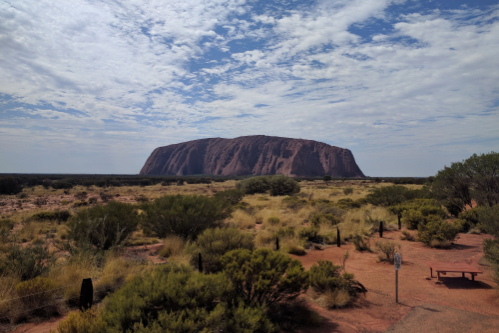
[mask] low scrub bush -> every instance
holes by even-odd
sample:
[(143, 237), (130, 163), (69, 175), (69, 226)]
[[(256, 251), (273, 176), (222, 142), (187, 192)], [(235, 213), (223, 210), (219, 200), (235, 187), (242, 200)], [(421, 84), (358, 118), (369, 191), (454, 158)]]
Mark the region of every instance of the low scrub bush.
[(21, 281), (24, 281), (32, 279), (48, 272), (51, 267), (55, 262), (55, 257), (51, 254), (46, 246), (36, 245), (31, 245), (23, 246), (14, 243), (10, 243), (7, 254), (0, 258), (0, 275), (5, 274), (19, 277)]
[(10, 219), (1, 219), (0, 222), (0, 237), (3, 236), (8, 236), (15, 225), (15, 221), (14, 221)]
[(244, 301), (247, 305), (258, 306), (266, 306), (283, 301), (294, 299), (300, 294), (308, 289), (309, 281), (308, 273), (304, 271), (303, 267), (300, 261), (291, 259), (288, 255), (267, 249), (258, 249), (252, 252), (246, 249), (240, 249), (229, 252), (222, 257), (222, 265), (226, 275), (234, 287), (236, 292)]
[(133, 279), (122, 288), (109, 297), (100, 313), (87, 315), (91, 326), (83, 324), (81, 318), (68, 317), (65, 322), (61, 323), (59, 327), (77, 327), (81, 325), (81, 331), (76, 330), (71, 332), (183, 332), (187, 333), (220, 331), (233, 332), (274, 332), (274, 327), (268, 318), (264, 307), (250, 307), (232, 298), (234, 294), (231, 285), (223, 274), (212, 274), (206, 275), (193, 271), (190, 267), (168, 264), (157, 268), (152, 272)]
[(23, 314), (32, 316), (35, 315), (44, 315), (48, 313), (53, 313), (55, 309), (54, 307), (42, 307), (45, 305), (51, 305), (54, 301), (57, 290), (53, 290), (59, 285), (55, 281), (49, 278), (38, 276), (36, 278), (21, 282), (16, 287), (16, 291), (25, 312), (27, 310), (36, 309)]
[(276, 196), (291, 195), (300, 192), (300, 185), (293, 179), (289, 177), (282, 175), (279, 175), (270, 177), (270, 196)]
[(41, 212), (34, 214), (31, 218), (35, 220), (58, 221), (65, 222), (71, 217), (71, 213), (67, 210), (62, 210), (64, 211), (51, 211)]
[(284, 198), (283, 197), (282, 203), (286, 208), (291, 209), (296, 211), (302, 208), (307, 205), (307, 201), (299, 198), (295, 196), (288, 196)]
[(419, 223), (426, 223), (426, 217), (432, 215), (436, 215), (444, 218), (448, 215), (441, 207), (439, 203), (435, 200), (431, 199), (414, 199), (397, 205), (389, 207), (388, 208), (389, 211), (394, 214), (401, 215), (403, 221), (409, 229), (413, 230), (418, 228)]
[(158, 254), (166, 258), (182, 254), (183, 251), (185, 246), (185, 240), (179, 236), (173, 235), (165, 238), (163, 247), (159, 250)]
[(459, 227), (442, 219), (438, 216), (433, 215), (433, 216), (430, 215), (427, 222), (418, 226), (418, 241), (422, 242), (427, 245), (433, 247), (449, 247), (457, 235), (459, 231)]
[(160, 198), (156, 199), (151, 203), (146, 203), (142, 205), (143, 214), (141, 214), (142, 221), (142, 225), (146, 234), (152, 234), (162, 238), (171, 235), (177, 235), (185, 239), (191, 238), (194, 239), (202, 232), (206, 229), (220, 226), (224, 219), (230, 215), (231, 211), (231, 206), (228, 201), (220, 198), (190, 195), (168, 195)]
[(371, 246), (370, 245), (369, 238), (367, 238), (367, 242), (364, 237), (360, 235), (354, 235), (354, 236), (352, 239), (353, 242), (356, 250), (361, 252), (365, 251), (370, 252), (372, 252)]
[(260, 176), (248, 178), (241, 181), (237, 185), (237, 189), (241, 190), (246, 194), (265, 193), (269, 190), (270, 195), (274, 196), (287, 195), (291, 195), (297, 193), (299, 193), (300, 189), (298, 182), (291, 178), (283, 175), (279, 175), (275, 176)]
[(415, 241), (416, 239), (416, 238), (410, 231), (404, 230), (402, 232), (402, 236), (400, 236), (401, 241), (402, 240)]
[(275, 226), (279, 225), (280, 221), (281, 220), (277, 217), (269, 217), (267, 220), (267, 221), (270, 225)]
[(214, 197), (226, 200), (232, 204), (233, 205), (235, 205), (242, 201), (242, 198), (243, 200), (245, 194), (243, 190), (237, 189), (231, 189), (223, 191), (222, 191), (215, 193)]
[(463, 232), (467, 232), (471, 229), (476, 228), (480, 229), (481, 225), (479, 221), (479, 211), (483, 208), (481, 207), (474, 207), (474, 208), (460, 212), (458, 216), (458, 222), (460, 226), (460, 231)]
[(322, 224), (326, 224), (334, 226), (335, 225), (339, 224), (341, 221), (341, 219), (331, 213), (314, 213), (310, 218), (310, 224), (314, 227), (318, 227)]
[(339, 208), (344, 209), (360, 208), (363, 204), (365, 204), (364, 200), (353, 200), (350, 198), (344, 198), (346, 199), (342, 199), (338, 200), (336, 204)]
[(353, 188), (348, 187), (343, 189), (343, 193), (346, 195), (349, 195), (353, 193)]
[(401, 246), (401, 245), (392, 241), (386, 241), (378, 240), (376, 243), (376, 249), (379, 253), (378, 258), (381, 261), (385, 261), (393, 263), (395, 253), (400, 252)]
[(269, 179), (271, 178), (268, 176), (259, 176), (257, 177), (253, 177), (245, 179), (237, 183), (237, 188), (247, 194), (266, 193), (270, 188)]
[(112, 201), (105, 205), (100, 205), (81, 210), (72, 218), (68, 224), (69, 229), (68, 237), (76, 242), (80, 247), (89, 244), (101, 250), (106, 250), (114, 246), (118, 246), (122, 244), (127, 240), (128, 236), (136, 230), (139, 220), (136, 206), (129, 204)]
[(299, 229), (298, 233), (299, 237), (306, 240), (307, 241), (317, 243), (323, 243), (324, 239), (319, 234), (319, 229), (311, 226), (307, 227), (305, 227), (301, 229)]
[(312, 265), (309, 272), (310, 280), (310, 286), (314, 292), (323, 294), (323, 296), (319, 302), (330, 308), (339, 307), (343, 307), (347, 305), (360, 293), (364, 293), (367, 291), (364, 286), (354, 279), (354, 275), (345, 272), (341, 274), (342, 266), (335, 266), (332, 262), (325, 260), (319, 260), (316, 264)]
[(241, 232), (235, 228), (218, 228), (216, 229), (208, 229), (199, 235), (195, 243), (187, 251), (192, 254), (192, 262), (195, 267), (198, 267), (198, 263), (199, 253), (201, 253), (203, 266), (204, 271), (210, 273), (222, 271), (222, 266), (221, 259), (227, 252), (238, 249), (246, 249), (251, 250), (254, 248), (253, 237), (251, 234)]
[[(57, 327), (57, 333), (101, 333), (104, 326), (99, 315), (99, 308), (95, 306), (93, 308), (83, 312), (79, 311), (73, 311), (68, 314), (67, 318), (60, 322)], [(55, 333), (53, 330), (51, 333)]]
[(370, 193), (366, 197), (367, 201), (372, 204), (376, 206), (385, 206), (385, 207), (397, 205), (409, 200), (418, 199), (416, 198), (425, 199), (431, 198), (428, 189), (424, 188), (420, 190), (412, 190), (404, 186), (398, 185), (394, 185), (392, 186), (388, 186), (375, 189)]

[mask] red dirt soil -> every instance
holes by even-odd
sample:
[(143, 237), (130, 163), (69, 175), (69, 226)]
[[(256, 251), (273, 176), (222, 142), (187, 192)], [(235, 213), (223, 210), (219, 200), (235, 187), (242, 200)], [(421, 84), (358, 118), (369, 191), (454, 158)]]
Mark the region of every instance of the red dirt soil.
[[(365, 296), (361, 296), (352, 306), (342, 309), (327, 310), (314, 303), (305, 296), (310, 306), (326, 319), (321, 327), (300, 330), (304, 333), (349, 332), (381, 332), (398, 323), (394, 328), (406, 323), (402, 328), (389, 330), (396, 332), (419, 332), (430, 331), (442, 324), (442, 318), (451, 323), (457, 323), (464, 318), (469, 322), (470, 318), (477, 318), (471, 329), (463, 330), (471, 332), (490, 331), (484, 327), (490, 327), (492, 323), (499, 322), (499, 293), (494, 289), (493, 272), (489, 267), (479, 265), (478, 261), (483, 257), (482, 246), (483, 240), (491, 236), (484, 235), (461, 234), (451, 249), (431, 249), (420, 243), (400, 240), (401, 231), (385, 231), (383, 239), (396, 241), (402, 245), (402, 268), (399, 272), (399, 304), (395, 303), (395, 273), (393, 264), (375, 262), (378, 254), (356, 251), (352, 244), (328, 247), (323, 250), (311, 250), (306, 256), (293, 256), (301, 261), (306, 269), (319, 260), (329, 260), (338, 265), (345, 253), (349, 250), (349, 258), (346, 262), (346, 271), (355, 274), (355, 278), (369, 290)], [(436, 284), (436, 278), (428, 280), (431, 271), (424, 261), (465, 262), (485, 272), (476, 277), (474, 282), (462, 278), (460, 273), (449, 273), (441, 278), (441, 282)], [(16, 330), (15, 333), (42, 333), (56, 328), (61, 318), (35, 325), (28, 324)], [(416, 319), (423, 310), (426, 315), (424, 323)], [(373, 244), (379, 239), (376, 235), (371, 238)], [(156, 250), (157, 245), (153, 247), (149, 246), (147, 251)], [(414, 322), (419, 323), (417, 327), (412, 326)], [(401, 320), (410, 312), (406, 319)]]
[[(365, 286), (368, 291), (365, 296), (360, 296), (353, 306), (343, 309), (327, 310), (309, 302), (314, 309), (327, 320), (323, 327), (305, 332), (377, 332), (386, 330), (404, 317), (410, 310), (427, 305), (439, 305), (461, 310), (495, 316), (499, 316), (499, 295), (493, 287), (492, 270), (488, 267), (479, 265), (478, 261), (483, 257), (482, 242), (488, 235), (461, 234), (451, 249), (431, 249), (420, 243), (400, 240), (401, 232), (397, 231), (389, 232), (384, 231), (384, 239), (396, 241), (402, 245), (402, 268), (399, 272), (399, 304), (395, 303), (395, 273), (393, 264), (383, 263), (376, 263), (377, 254), (356, 251), (353, 245), (342, 245), (341, 248), (329, 247), (323, 250), (313, 250), (303, 257), (295, 256), (307, 269), (318, 260), (329, 260), (338, 265), (344, 254), (349, 250), (349, 258), (346, 263), (346, 271), (355, 274), (355, 278)], [(475, 282), (462, 278), (460, 273), (449, 273), (441, 278), (441, 282), (436, 284), (436, 278), (429, 280), (430, 269), (423, 261), (465, 262), (485, 272), (477, 276)], [(431, 317), (426, 323), (426, 331), (432, 331)], [(380, 238), (376, 236), (371, 238), (375, 242)]]

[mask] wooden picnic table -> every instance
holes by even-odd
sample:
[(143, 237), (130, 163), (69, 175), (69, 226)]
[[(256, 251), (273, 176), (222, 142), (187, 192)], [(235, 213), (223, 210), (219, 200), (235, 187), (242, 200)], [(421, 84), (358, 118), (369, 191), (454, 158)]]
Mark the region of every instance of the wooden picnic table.
[(431, 278), (433, 278), (433, 270), (437, 271), (437, 280), (441, 279), (440, 278), (440, 274), (444, 275), (448, 272), (458, 272), (462, 273), (462, 277), (464, 278), (466, 272), (471, 274), (472, 281), (474, 281), (474, 277), (478, 274), (483, 274), (483, 272), (476, 268), (468, 264), (464, 263), (452, 263), (448, 262), (428, 261), (424, 261), (430, 268)]

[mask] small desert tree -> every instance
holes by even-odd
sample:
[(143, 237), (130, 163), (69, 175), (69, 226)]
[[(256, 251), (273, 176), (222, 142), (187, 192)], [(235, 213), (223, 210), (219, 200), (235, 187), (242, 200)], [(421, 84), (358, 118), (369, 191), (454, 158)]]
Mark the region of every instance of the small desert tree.
[(261, 306), (266, 306), (283, 301), (294, 299), (302, 292), (308, 289), (309, 281), (308, 273), (304, 271), (304, 269), (300, 261), (291, 258), (287, 255), (267, 249), (258, 249), (252, 252), (246, 249), (240, 249), (229, 252), (222, 257), (222, 264), (226, 275), (232, 283), (237, 293), (248, 305)]

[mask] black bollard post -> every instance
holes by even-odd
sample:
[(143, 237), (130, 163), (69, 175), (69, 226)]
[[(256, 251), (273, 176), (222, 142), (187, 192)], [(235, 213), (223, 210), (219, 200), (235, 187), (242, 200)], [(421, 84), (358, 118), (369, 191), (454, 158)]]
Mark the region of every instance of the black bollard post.
[(383, 236), (383, 221), (380, 221), (379, 230), (379, 235), (381, 239)]
[(276, 251), (279, 251), (280, 248), (279, 243), (279, 239), (280, 238), (276, 237), (275, 248), (276, 246)]
[(79, 308), (82, 312), (91, 308), (93, 304), (93, 286), (91, 278), (86, 278), (88, 279), (83, 279), (81, 287), (79, 303)]
[(341, 241), (339, 228), (337, 226), (337, 247), (340, 247), (341, 245)]
[(199, 272), (203, 272), (202, 257), (201, 253), (199, 253), (198, 256), (198, 266)]
[(397, 218), (398, 216), (398, 230), (401, 230), (401, 213), (398, 213)]

